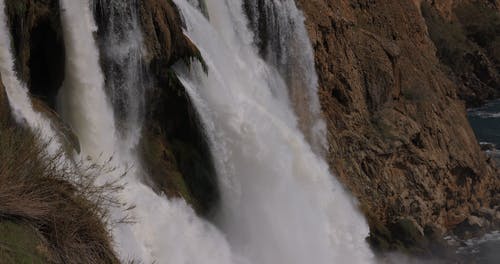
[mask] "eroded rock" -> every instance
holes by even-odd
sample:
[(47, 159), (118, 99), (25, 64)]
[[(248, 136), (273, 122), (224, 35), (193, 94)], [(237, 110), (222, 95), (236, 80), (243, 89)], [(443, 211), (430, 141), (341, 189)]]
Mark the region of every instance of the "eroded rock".
[[(452, 79), (436, 53), (435, 43), (429, 34), (429, 28), (422, 14), (421, 5), (427, 2), (407, 0), (370, 1), (322, 0), (311, 1), (299, 0), (299, 4), (306, 16), (306, 23), (316, 55), (316, 66), (320, 79), (320, 98), (328, 125), (330, 149), (329, 162), (338, 177), (360, 201), (363, 209), (367, 214), (373, 237), (389, 236), (391, 224), (400, 219), (412, 218), (417, 225), (424, 227), (432, 223), (436, 228), (445, 232), (451, 231), (481, 207), (493, 208), (500, 193), (500, 182), (498, 173), (481, 150), (466, 117), (465, 105), (460, 99), (461, 93), (456, 81)], [(434, 1), (433, 7), (444, 17), (452, 16), (454, 6), (444, 1)], [(409, 245), (402, 238), (394, 239), (378, 239), (379, 248), (396, 247), (399, 243)]]

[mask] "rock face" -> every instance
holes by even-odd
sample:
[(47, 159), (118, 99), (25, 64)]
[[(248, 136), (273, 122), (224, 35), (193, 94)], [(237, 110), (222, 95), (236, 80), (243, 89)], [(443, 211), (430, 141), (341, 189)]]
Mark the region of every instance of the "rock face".
[(206, 140), (203, 133), (196, 111), (182, 85), (177, 79), (171, 67), (175, 62), (182, 61), (189, 63), (200, 58), (199, 52), (192, 42), (183, 34), (181, 18), (177, 9), (171, 1), (145, 0), (140, 2), (140, 17), (147, 50), (146, 64), (151, 77), (152, 89), (148, 89), (146, 97), (148, 109), (143, 140), (141, 146), (145, 163), (149, 169), (152, 180), (152, 186), (170, 196), (180, 196), (184, 198), (201, 214), (208, 214), (210, 210), (218, 200), (218, 192), (215, 171)]
[(10, 110), (7, 97), (6, 98), (5, 88), (3, 84), (1, 76), (0, 77), (0, 123), (4, 124), (10, 122)]
[[(341, 181), (359, 200), (369, 219), (373, 238), (401, 219), (411, 219), (420, 228), (435, 229), (441, 232), (452, 230), (482, 207), (499, 209), (500, 179), (492, 164), (482, 152), (466, 118), (465, 105), (458, 96), (466, 94), (456, 85), (472, 90), (467, 84), (451, 77), (456, 76), (440, 59), (422, 11), (423, 7), (439, 15), (439, 19), (447, 19), (444, 15), (454, 13), (453, 1), (428, 1), (397, 0), (377, 1), (355, 0), (297, 0), (305, 15), (306, 22), (316, 54), (316, 65), (320, 80), (320, 98), (328, 125), (330, 148), (329, 162)], [(498, 75), (498, 69), (489, 68)], [(499, 86), (490, 86), (494, 91)]]
[[(201, 213), (207, 213), (218, 197), (214, 170), (208, 148), (198, 123), (198, 119), (186, 93), (170, 67), (177, 61), (189, 62), (199, 57), (199, 52), (189, 39), (184, 36), (178, 11), (171, 1), (145, 0), (138, 2), (138, 15), (143, 32), (144, 44), (147, 51), (144, 60), (145, 69), (148, 73), (146, 101), (148, 108), (145, 119), (143, 138), (140, 147), (144, 163), (151, 177), (149, 184), (159, 192), (164, 192), (170, 196), (182, 196)], [(49, 115), (64, 130), (64, 134), (69, 135), (68, 141), (78, 149), (78, 140), (72, 136), (71, 132), (57, 116), (55, 111), (58, 92), (64, 79), (65, 50), (59, 11), (59, 0), (6, 0), (7, 10), (16, 60), (16, 69), (21, 79), (27, 84), (30, 91), (37, 99), (35, 107)], [(96, 12), (96, 21), (100, 28), (106, 28), (109, 18), (100, 16), (102, 12)], [(96, 4), (96, 11), (100, 8), (99, 0)], [(99, 38), (100, 30), (96, 36)]]
[(448, 74), (458, 87), (458, 95), (470, 106), (477, 106), (486, 100), (499, 97), (500, 89), (500, 14), (497, 10), (500, 4), (494, 1), (441, 1), (446, 3), (445, 8), (426, 2), (422, 3), (421, 10), (427, 24), (430, 37), (434, 42), (437, 49), (437, 54), (442, 63), (449, 67)]
[[(329, 162), (341, 181), (358, 198), (371, 226), (373, 244), (383, 249), (429, 247), (443, 232), (452, 231), (464, 235), (471, 229), (483, 230), (500, 222), (500, 178), (491, 161), (482, 153), (466, 118), (464, 99), (469, 106), (500, 96), (499, 77), (500, 45), (498, 19), (500, 1), (446, 0), (296, 0), (306, 16), (306, 22), (316, 54), (316, 64), (320, 80), (320, 97), (328, 126), (330, 147)], [(174, 5), (168, 0), (141, 0), (138, 5), (146, 50), (145, 67), (150, 74), (144, 134), (140, 147), (145, 166), (151, 176), (150, 184), (159, 192), (172, 196), (182, 196), (201, 213), (206, 214), (217, 201), (218, 193), (212, 161), (194, 107), (170, 67), (178, 61), (189, 61), (199, 57), (198, 51), (182, 32), (182, 22)], [(64, 77), (64, 48), (57, 0), (6, 0), (15, 51), (17, 72), (39, 99), (40, 110), (48, 105), (54, 108), (56, 95)], [(0, 82), (0, 122), (8, 113), (8, 105)], [(97, 18), (98, 23), (106, 22)]]
[(6, 0), (6, 8), (10, 26), (14, 52), (16, 59), (16, 69), (21, 79), (27, 83), (32, 94), (44, 100), (50, 107), (55, 108), (56, 98), (57, 93), (63, 82), (65, 65), (64, 43), (63, 38), (59, 12), (59, 2), (55, 0), (39, 1), (41, 0)]

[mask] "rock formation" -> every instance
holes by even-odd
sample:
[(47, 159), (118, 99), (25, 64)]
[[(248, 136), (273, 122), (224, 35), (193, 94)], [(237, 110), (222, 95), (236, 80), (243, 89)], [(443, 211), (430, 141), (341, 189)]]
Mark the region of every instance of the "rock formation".
[[(320, 79), (320, 96), (328, 125), (330, 148), (329, 160), (332, 168), (344, 184), (359, 200), (368, 217), (372, 231), (371, 239), (376, 246), (393, 248), (394, 238), (387, 229), (402, 220), (411, 220), (423, 234), (425, 230), (451, 231), (467, 221), (471, 215), (485, 216), (481, 210), (488, 208), (498, 210), (500, 189), (499, 175), (494, 165), (481, 151), (466, 117), (465, 104), (458, 96), (466, 94), (457, 87), (474, 88), (452, 79), (456, 72), (450, 72), (437, 55), (436, 45), (430, 35), (431, 28), (427, 25), (421, 6), (439, 14), (440, 19), (446, 19), (443, 1), (420, 1), (402, 0), (374, 1), (316, 0), (312, 1), (298, 0), (306, 16), (306, 22), (316, 54), (316, 65)], [(499, 220), (492, 220), (495, 214), (486, 216), (491, 226)], [(407, 246), (415, 246), (413, 242), (398, 241)], [(488, 88), (499, 91), (498, 84)]]
[[(328, 159), (333, 171), (360, 202), (361, 209), (366, 213), (372, 230), (371, 241), (381, 249), (427, 247), (420, 242), (425, 239), (436, 240), (442, 233), (454, 231), (465, 236), (471, 225), (483, 230), (499, 224), (500, 180), (495, 164), (482, 152), (466, 118), (466, 108), (500, 96), (500, 36), (500, 1), (474, 0), (296, 0), (306, 17), (306, 23), (316, 55), (316, 65), (320, 81), (320, 98), (328, 126), (329, 154)], [(146, 167), (152, 176), (151, 185), (171, 196), (182, 196), (202, 214), (206, 214), (218, 199), (213, 166), (198, 119), (188, 97), (170, 67), (177, 61), (200, 59), (195, 46), (182, 34), (182, 22), (172, 1), (144, 0), (138, 3), (147, 56), (144, 63), (151, 74), (147, 99), (149, 106), (141, 149)], [(56, 96), (64, 76), (64, 52), (57, 0), (7, 0), (8, 12), (19, 75), (28, 85), (32, 93), (54, 109)], [(3, 90), (0, 85), (0, 121), (8, 111)], [(477, 24), (472, 23), (479, 13), (487, 15)]]

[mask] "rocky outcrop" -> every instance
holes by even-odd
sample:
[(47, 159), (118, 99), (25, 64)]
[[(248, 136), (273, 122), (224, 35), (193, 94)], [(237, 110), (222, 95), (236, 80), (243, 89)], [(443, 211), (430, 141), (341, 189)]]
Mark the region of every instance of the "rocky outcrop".
[[(353, 0), (296, 0), (307, 17), (307, 25), (316, 54), (316, 62), (320, 80), (320, 95), (329, 133), (330, 151), (328, 159), (332, 168), (348, 189), (359, 199), (362, 209), (368, 217), (372, 232), (370, 240), (381, 249), (414, 248), (421, 254), (431, 247), (440, 248), (429, 241), (437, 241), (442, 233), (452, 231), (465, 236), (471, 230), (482, 230), (499, 223), (500, 181), (492, 162), (482, 153), (466, 118), (464, 98), (470, 106), (498, 96), (498, 29), (494, 10), (500, 8), (499, 1)], [(144, 59), (146, 71), (151, 73), (148, 80), (146, 122), (140, 147), (145, 166), (151, 176), (150, 184), (159, 192), (172, 196), (182, 196), (202, 214), (207, 214), (217, 201), (218, 193), (212, 161), (194, 109), (171, 67), (177, 61), (189, 61), (200, 56), (195, 47), (182, 33), (182, 22), (174, 5), (168, 0), (142, 0), (137, 4), (147, 53)], [(15, 51), (17, 72), (39, 99), (39, 109), (55, 106), (55, 97), (64, 77), (64, 48), (57, 0), (6, 0)], [(478, 23), (490, 27), (482, 28), (473, 22), (474, 8), (488, 11), (487, 21)], [(0, 120), (9, 109), (0, 86)]]
[(1, 76), (0, 77), (0, 122), (1, 124), (5, 124), (9, 122), (10, 118), (10, 108), (8, 102), (7, 96), (6, 95), (5, 88), (3, 84)]
[(188, 63), (192, 60), (201, 60), (199, 52), (187, 37), (183, 34), (181, 18), (175, 5), (170, 1), (145, 0), (141, 2), (139, 7), (145, 45), (148, 51), (145, 59), (151, 77), (152, 89), (148, 89), (146, 97), (148, 107), (142, 149), (144, 161), (148, 168), (155, 188), (172, 197), (183, 196), (200, 214), (208, 214), (218, 200), (218, 194), (215, 171), (206, 140), (201, 127), (196, 111), (182, 85), (177, 79), (171, 67), (175, 62), (182, 61)]
[(65, 51), (59, 12), (59, 1), (55, 0), (42, 1), (38, 0), (6, 0), (6, 11), (10, 28), (15, 59), (15, 65), (18, 76), (27, 86), (32, 97), (33, 106), (37, 111), (41, 112), (53, 122), (54, 126), (61, 138), (65, 150), (70, 152), (74, 150), (79, 152), (80, 148), (78, 139), (69, 126), (63, 121), (55, 110), (57, 95), (64, 79)]
[(45, 101), (50, 107), (55, 108), (56, 98), (57, 93), (62, 84), (64, 77), (65, 50), (59, 12), (59, 1), (55, 0), (49, 0), (45, 1), (37, 0), (6, 0), (6, 10), (9, 18), (14, 54), (16, 58), (16, 70), (23, 81), (28, 84), (31, 93), (37, 97)]
[[(198, 119), (186, 93), (170, 67), (177, 61), (189, 62), (194, 59), (200, 59), (198, 50), (182, 32), (182, 23), (178, 11), (171, 1), (144, 0), (138, 2), (138, 15), (143, 30), (144, 44), (147, 51), (144, 58), (145, 72), (148, 72), (146, 101), (148, 106), (143, 139), (140, 147), (145, 167), (151, 176), (150, 183), (153, 188), (172, 197), (182, 196), (201, 213), (207, 213), (218, 198), (214, 171), (208, 148), (198, 123)], [(59, 0), (6, 0), (7, 10), (16, 60), (16, 71), (34, 96), (35, 108), (47, 114), (61, 131), (67, 141), (78, 151), (78, 140), (55, 112), (57, 96), (65, 75), (65, 52), (59, 10)], [(96, 21), (102, 30), (109, 21), (108, 17), (102, 17), (102, 12), (96, 12)], [(96, 10), (100, 10), (100, 3), (96, 1)]]
[(392, 232), (390, 227), (402, 220), (409, 220), (424, 235), (424, 230), (435, 230), (440, 233), (451, 231), (483, 208), (499, 208), (500, 179), (491, 162), (481, 151), (466, 117), (465, 104), (459, 98), (459, 89), (436, 54), (436, 48), (421, 10), (422, 1), (402, 0), (373, 1), (359, 0), (297, 0), (299, 5), (306, 15), (306, 23), (316, 55), (316, 65), (320, 80), (320, 98), (328, 125), (330, 148), (329, 162), (341, 181), (360, 201), (362, 210), (367, 214), (372, 232), (372, 241), (380, 238), (379, 234), (389, 234), (391, 238), (382, 239), (384, 243), (373, 243), (384, 249), (397, 248), (396, 240), (408, 247), (419, 246), (411, 241), (402, 241), (395, 236), (399, 231)]
[(500, 15), (498, 2), (490, 1), (447, 1), (433, 2), (427, 1), (422, 3), (421, 10), (426, 22), (430, 36), (435, 44), (440, 61), (448, 67), (447, 72), (450, 77), (458, 87), (458, 94), (461, 99), (465, 100), (468, 106), (477, 106), (487, 100), (496, 98), (500, 96)]

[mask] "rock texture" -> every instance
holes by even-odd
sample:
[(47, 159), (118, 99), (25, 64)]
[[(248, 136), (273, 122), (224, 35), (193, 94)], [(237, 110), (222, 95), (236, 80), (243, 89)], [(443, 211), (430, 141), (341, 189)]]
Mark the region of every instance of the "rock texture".
[(436, 46), (430, 36), (428, 27), (421, 11), (423, 5), (436, 12), (447, 6), (444, 1), (389, 0), (385, 1), (355, 0), (297, 0), (306, 17), (306, 22), (316, 54), (317, 69), (320, 79), (320, 97), (328, 125), (330, 148), (329, 162), (343, 184), (358, 198), (369, 220), (372, 232), (371, 239), (374, 245), (383, 248), (411, 247), (417, 244), (413, 241), (403, 241), (394, 236), (398, 231), (390, 227), (402, 220), (409, 220), (419, 229), (421, 234), (431, 236), (431, 230), (441, 233), (453, 230), (484, 208), (499, 209), (500, 179), (493, 165), (481, 151), (467, 120), (464, 102), (459, 98), (460, 90), (436, 54)]
[[(368, 217), (372, 232), (370, 240), (381, 249), (411, 248), (423, 254), (431, 247), (440, 249), (440, 243), (434, 243), (444, 231), (466, 236), (471, 231), (479, 231), (500, 224), (500, 179), (494, 165), (481, 151), (465, 115), (465, 104), (474, 105), (499, 96), (499, 48), (497, 16), (500, 6), (499, 0), (383, 0), (296, 0), (306, 16), (306, 22), (316, 54), (317, 69), (320, 77), (320, 95), (329, 133), (330, 151), (328, 159), (332, 168), (348, 189), (359, 199), (362, 209)], [(212, 161), (195, 112), (187, 95), (170, 67), (178, 61), (188, 62), (199, 57), (198, 51), (182, 32), (182, 22), (176, 9), (170, 0), (141, 0), (138, 5), (147, 55), (144, 59), (146, 70), (151, 73), (147, 98), (149, 109), (146, 117), (144, 135), (140, 148), (147, 169), (152, 176), (150, 183), (158, 192), (164, 192), (170, 196), (182, 196), (201, 213), (207, 214), (217, 201), (218, 193)], [(6, 0), (19, 76), (27, 83), (31, 92), (39, 98), (39, 109), (55, 106), (55, 97), (64, 77), (64, 52), (57, 0)], [(0, 122), (9, 110), (0, 82)], [(99, 17), (97, 23), (106, 23)]]
[(62, 84), (64, 77), (65, 61), (64, 44), (59, 12), (59, 2), (55, 0), (7, 0), (6, 3), (7, 14), (9, 18), (14, 54), (16, 58), (16, 69), (21, 79), (28, 84), (32, 94), (47, 102), (48, 105), (55, 109), (56, 97), (57, 93)]
[(3, 124), (10, 122), (10, 110), (7, 97), (6, 96), (5, 88), (3, 84), (1, 76), (0, 77), (0, 123)]
[(458, 87), (458, 95), (470, 106), (476, 106), (487, 100), (499, 97), (500, 93), (500, 14), (497, 10), (500, 5), (497, 1), (441, 1), (437, 3), (424, 2), (421, 7), (422, 14), (425, 18), (429, 33), (437, 49), (437, 54), (442, 63), (449, 67), (448, 74)]
[(147, 70), (151, 76), (151, 88), (146, 96), (148, 109), (142, 146), (144, 161), (148, 168), (153, 181), (152, 186), (172, 197), (180, 196), (186, 199), (200, 214), (208, 214), (210, 209), (214, 207), (218, 199), (217, 181), (211, 156), (195, 109), (182, 85), (177, 79), (171, 67), (175, 63), (181, 61), (189, 63), (194, 60), (201, 60), (199, 52), (192, 42), (183, 34), (181, 18), (175, 5), (170, 1), (145, 0), (140, 2), (140, 14), (147, 53), (146, 60)]
[[(140, 146), (145, 166), (151, 176), (149, 184), (159, 192), (164, 192), (170, 196), (182, 196), (201, 213), (207, 213), (217, 200), (216, 180), (211, 158), (196, 115), (187, 95), (170, 67), (178, 61), (189, 62), (200, 57), (197, 49), (183, 33), (181, 20), (177, 9), (171, 1), (144, 0), (137, 3), (138, 15), (143, 31), (145, 53), (144, 64), (148, 79), (146, 100), (148, 106), (143, 139)], [(65, 50), (59, 11), (59, 0), (7, 0), (6, 4), (16, 60), (16, 69), (21, 79), (27, 84), (30, 91), (36, 98), (35, 107), (49, 116), (63, 132), (67, 140), (78, 151), (78, 141), (67, 126), (57, 117), (56, 108), (57, 94), (62, 84), (64, 77)], [(101, 16), (104, 12), (96, 12), (96, 21), (100, 28), (105, 28), (110, 19)], [(100, 3), (96, 2), (96, 10), (100, 9)], [(102, 37), (98, 31), (96, 38)]]

